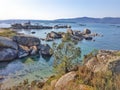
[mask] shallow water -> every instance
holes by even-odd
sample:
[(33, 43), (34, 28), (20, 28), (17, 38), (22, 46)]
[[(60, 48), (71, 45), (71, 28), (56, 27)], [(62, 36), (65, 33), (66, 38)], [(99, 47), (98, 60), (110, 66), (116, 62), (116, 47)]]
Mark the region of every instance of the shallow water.
[[(43, 56), (33, 56), (35, 57), (30, 56), (32, 57), (27, 57), (23, 59), (16, 60), (11, 62), (8, 62), (0, 63), (0, 76), (5, 76), (6, 79), (2, 81), (1, 79), (1, 81), (7, 85), (12, 81), (13, 83), (11, 85), (17, 84), (18, 83), (25, 79), (29, 79), (31, 81), (36, 79), (39, 80), (43, 80), (53, 74), (52, 67), (53, 57), (49, 58), (51, 59), (45, 59), (41, 57)], [(81, 31), (85, 28), (87, 28), (91, 30), (93, 32), (98, 33), (103, 35), (103, 37), (95, 37), (95, 42), (91, 41), (88, 41), (84, 40), (78, 43), (78, 46), (81, 47), (82, 52), (82, 56), (88, 53), (94, 49), (105, 49), (120, 50), (120, 28), (116, 26), (118, 25), (117, 24), (113, 25), (114, 24), (106, 24), (90, 23), (86, 23), (85, 22), (86, 26), (79, 26), (80, 23), (67, 23), (68, 24), (66, 25), (71, 25), (73, 30), (81, 30)], [(64, 29), (40, 30), (36, 29), (38, 30), (18, 30), (18, 32), (23, 33), (30, 35), (37, 36), (35, 37), (41, 38), (45, 38), (46, 34), (52, 31), (59, 32), (66, 32), (66, 29)], [(40, 43), (46, 43), (50, 45), (53, 43), (51, 42), (40, 41), (42, 42)], [(49, 23), (49, 25), (54, 25), (59, 23)], [(37, 32), (34, 34), (30, 33), (33, 31)], [(60, 42), (60, 40), (55, 40), (55, 42)], [(47, 23), (43, 23), (41, 24), (48, 25), (48, 23)], [(66, 23), (62, 23), (63, 25), (66, 24)]]

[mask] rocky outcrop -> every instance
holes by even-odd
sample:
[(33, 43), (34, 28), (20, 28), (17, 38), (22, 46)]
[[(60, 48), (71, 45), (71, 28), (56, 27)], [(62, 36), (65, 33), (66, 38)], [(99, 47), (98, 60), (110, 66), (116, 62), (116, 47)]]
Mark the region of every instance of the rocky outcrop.
[(12, 38), (14, 42), (16, 42), (17, 43), (19, 47), (18, 52), (18, 57), (21, 58), (25, 57), (29, 55), (34, 55), (38, 53), (39, 52), (39, 48), (38, 47), (40, 46), (40, 42), (39, 38), (38, 38), (31, 36), (22, 35), (18, 35), (16, 36), (15, 36)]
[(86, 58), (87, 62), (85, 64), (88, 68), (95, 72), (97, 72), (101, 71), (105, 72), (109, 70), (113, 71), (115, 73), (120, 73), (120, 68), (119, 70), (120, 64), (120, 56), (116, 54), (120, 51), (116, 51), (104, 50), (99, 50), (97, 55), (96, 56), (88, 57)]
[(0, 58), (1, 56), (0, 61), (10, 61), (15, 59), (16, 58), (21, 58), (25, 57), (29, 55), (34, 55), (38, 53), (40, 49), (40, 40), (38, 38), (30, 36), (20, 35), (16, 35), (18, 36), (13, 36), (13, 38), (11, 39), (3, 37), (0, 37)]
[[(68, 28), (66, 33), (64, 32), (55, 32), (53, 31), (47, 34), (46, 39), (41, 39), (44, 40), (49, 41), (53, 41), (54, 39), (65, 38), (66, 35), (70, 35), (70, 37), (72, 40), (76, 40), (80, 41), (84, 39), (87, 40), (91, 40), (94, 38), (92, 37), (99, 36), (103, 36), (96, 33), (91, 33), (91, 30), (87, 29), (83, 29), (85, 30), (82, 32), (79, 30), (73, 30), (70, 28)], [(94, 41), (95, 41), (95, 40), (94, 39)]]
[(70, 72), (64, 75), (57, 81), (55, 85), (55, 89), (53, 90), (60, 90), (66, 86), (67, 86), (67, 84), (71, 81), (75, 80), (76, 72), (72, 71), (73, 72)]
[(15, 36), (12, 38), (14, 42), (15, 42), (21, 45), (26, 46), (35, 46), (40, 45), (40, 41), (39, 38), (38, 38), (31, 36), (22, 35), (19, 35)]
[(60, 34), (53, 31), (51, 31), (51, 32), (47, 34), (47, 38), (51, 38), (56, 39), (61, 38), (61, 35)]

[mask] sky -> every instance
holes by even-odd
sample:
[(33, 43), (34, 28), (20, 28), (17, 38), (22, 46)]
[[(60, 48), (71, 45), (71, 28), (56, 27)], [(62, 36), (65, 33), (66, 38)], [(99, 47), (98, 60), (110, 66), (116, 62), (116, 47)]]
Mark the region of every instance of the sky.
[(120, 17), (120, 0), (0, 0), (0, 20), (13, 19), (32, 19), (47, 20), (51, 20), (63, 18), (67, 18), (82, 17), (94, 17), (98, 18), (107, 17)]

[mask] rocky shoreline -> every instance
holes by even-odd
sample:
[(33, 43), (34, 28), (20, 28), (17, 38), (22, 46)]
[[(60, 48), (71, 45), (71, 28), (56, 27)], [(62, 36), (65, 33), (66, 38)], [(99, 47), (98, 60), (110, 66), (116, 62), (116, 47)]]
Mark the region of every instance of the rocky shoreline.
[(64, 32), (57, 32), (51, 31), (51, 32), (47, 34), (45, 39), (40, 39), (36, 37), (22, 34), (17, 34), (13, 36), (8, 38), (9, 37), (4, 37), (0, 36), (0, 61), (11, 61), (15, 59), (21, 58), (32, 55), (40, 54), (44, 57), (49, 57), (53, 56), (49, 53), (49, 50), (52, 48), (47, 44), (41, 44), (41, 41), (39, 40), (52, 41), (55, 39), (64, 39), (66, 38), (66, 34), (70, 34), (69, 35), (72, 40), (75, 40), (80, 41), (84, 39), (87, 40), (91, 40), (96, 41), (92, 39), (94, 38), (92, 37), (99, 36), (103, 36), (96, 33), (92, 33), (91, 30), (87, 29), (84, 29), (83, 32), (78, 30), (73, 30), (69, 28), (66, 33)]
[(0, 58), (1, 56), (0, 61), (11, 61), (18, 58), (22, 58), (30, 55), (43, 54), (47, 56), (49, 55), (50, 56), (52, 55), (49, 53), (50, 47), (49, 45), (42, 45), (39, 39), (39, 38), (34, 37), (32, 36), (20, 35), (16, 35), (11, 38), (3, 37), (0, 36)]

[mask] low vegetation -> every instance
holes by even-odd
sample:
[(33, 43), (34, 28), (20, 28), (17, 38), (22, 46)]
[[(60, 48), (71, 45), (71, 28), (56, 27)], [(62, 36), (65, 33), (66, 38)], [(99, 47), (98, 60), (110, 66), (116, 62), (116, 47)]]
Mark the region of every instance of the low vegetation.
[(16, 32), (6, 28), (4, 29), (0, 29), (0, 36), (7, 37), (11, 37), (17, 34), (16, 33)]

